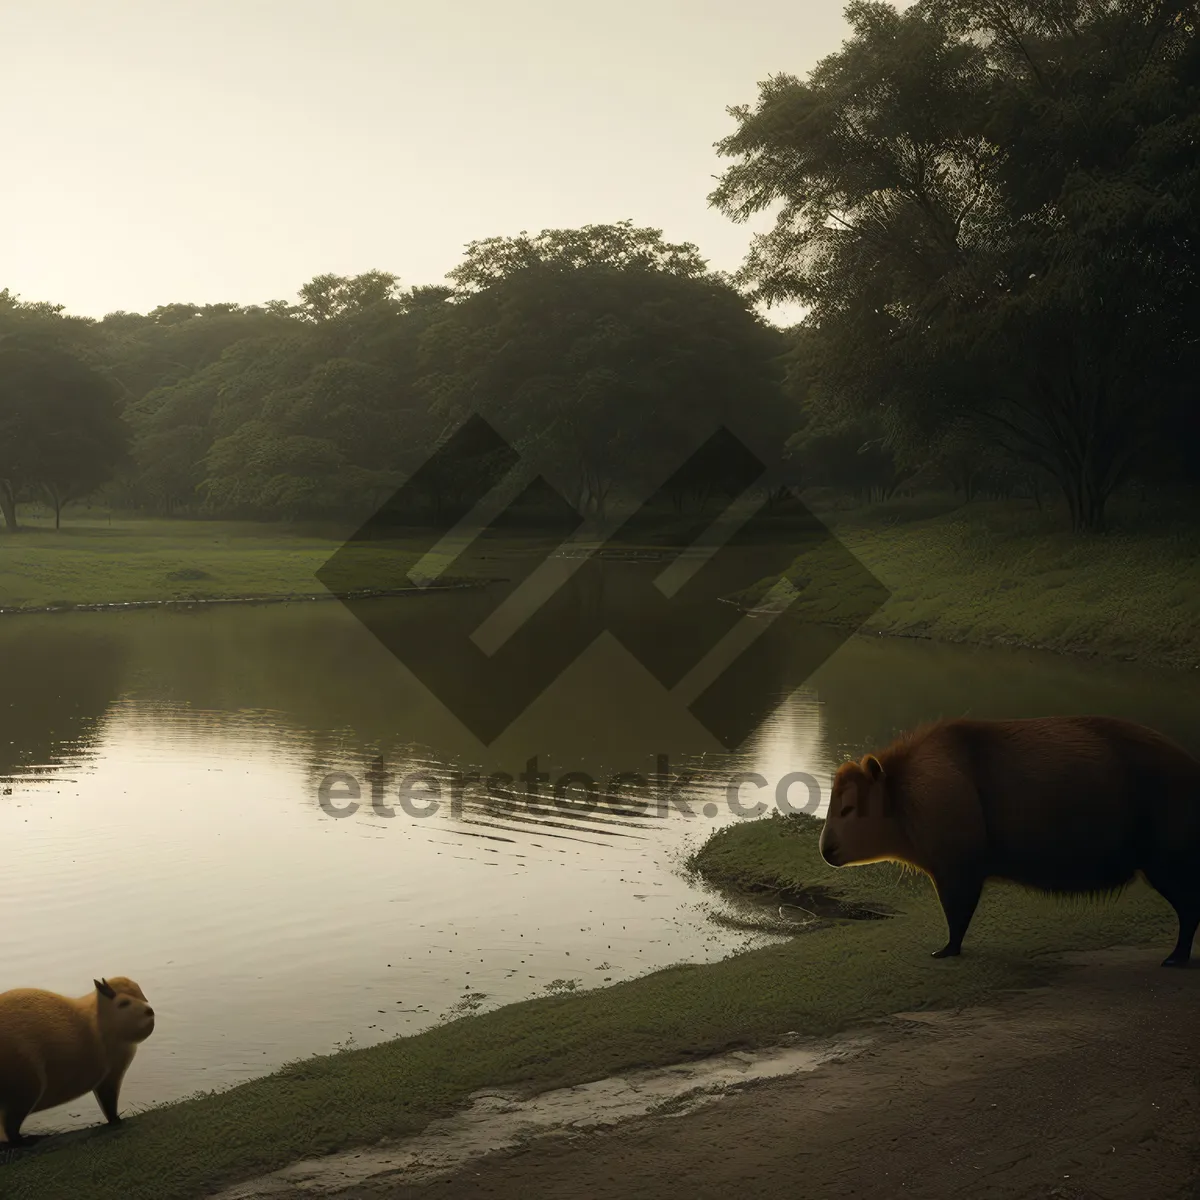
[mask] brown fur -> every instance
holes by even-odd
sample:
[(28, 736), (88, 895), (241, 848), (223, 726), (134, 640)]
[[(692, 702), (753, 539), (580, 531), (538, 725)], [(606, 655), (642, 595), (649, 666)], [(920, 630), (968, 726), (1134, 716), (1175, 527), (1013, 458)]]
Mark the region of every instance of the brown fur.
[(820, 845), (823, 858), (835, 867), (890, 860), (910, 864), (931, 876), (947, 921), (949, 941), (934, 957), (957, 955), (987, 878), (1002, 878), (1052, 893), (1105, 895), (1120, 891), (1139, 872), (1176, 909), (1180, 937), (1163, 965), (1182, 966), (1188, 962), (1200, 917), (1200, 762), (1159, 733), (1120, 719), (1082, 716), (1005, 721), (947, 720), (924, 726), (876, 754), (838, 769)]
[(126, 977), (96, 981), (92, 992), (77, 1000), (39, 989), (16, 989), (0, 994), (0, 1116), (4, 1135), (9, 1144), (22, 1144), (21, 1125), (30, 1113), (54, 1107), (93, 1091), (108, 1123), (117, 1124), (120, 1086), (138, 1045), (154, 1030), (154, 1015), (139, 985)]

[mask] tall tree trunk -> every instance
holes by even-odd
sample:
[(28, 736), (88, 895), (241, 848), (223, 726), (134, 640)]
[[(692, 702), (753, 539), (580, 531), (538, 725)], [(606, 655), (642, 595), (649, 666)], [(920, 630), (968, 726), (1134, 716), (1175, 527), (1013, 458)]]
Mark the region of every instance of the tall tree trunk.
[(6, 529), (11, 532), (15, 532), (18, 528), (15, 494), (10, 481), (6, 480), (0, 480), (0, 512), (3, 516)]
[(1104, 531), (1106, 526), (1106, 507), (1112, 488), (1097, 478), (1081, 463), (1065, 464), (1061, 472), (1056, 472), (1059, 484), (1067, 501), (1071, 522), (1072, 533), (1099, 533)]

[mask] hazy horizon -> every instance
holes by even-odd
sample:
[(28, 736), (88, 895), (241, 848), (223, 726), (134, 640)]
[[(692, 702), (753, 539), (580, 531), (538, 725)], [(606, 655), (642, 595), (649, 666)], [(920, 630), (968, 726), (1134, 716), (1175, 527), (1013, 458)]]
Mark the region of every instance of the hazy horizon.
[[(662, 229), (669, 241), (693, 241), (714, 269), (736, 270), (755, 232), (770, 224), (737, 225), (707, 205), (716, 178), (730, 162), (713, 145), (735, 128), (727, 106), (757, 103), (759, 82), (776, 73), (805, 74), (845, 39), (844, 0), (748, 0), (733, 12), (710, 1), (611, 4), (601, 19), (540, 0), (515, 0), (502, 8), (472, 0), (434, 10), (379, 0), (347, 0), (340, 4), (217, 1), (189, 9), (133, 0), (106, 7), (67, 0), (53, 6), (9, 8), (0, 15), (0, 58), (12, 93), (29, 99), (27, 110), (8, 130), (7, 238), (0, 284), (27, 301), (62, 303), (70, 313), (98, 318), (117, 310), (145, 312), (171, 302), (251, 304), (294, 297), (300, 285), (321, 272), (393, 271), (404, 285), (441, 283), (472, 239), (623, 220)], [(774, 309), (771, 320), (794, 319), (787, 310)]]

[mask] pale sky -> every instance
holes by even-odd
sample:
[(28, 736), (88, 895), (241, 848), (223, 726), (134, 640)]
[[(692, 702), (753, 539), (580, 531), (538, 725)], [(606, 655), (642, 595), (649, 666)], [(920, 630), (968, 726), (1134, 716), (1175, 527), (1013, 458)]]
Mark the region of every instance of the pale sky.
[(405, 285), (439, 283), (472, 239), (625, 219), (662, 229), (669, 241), (693, 241), (716, 269), (738, 268), (752, 233), (709, 208), (706, 199), (725, 163), (712, 144), (735, 128), (726, 106), (757, 103), (757, 82), (781, 71), (802, 75), (845, 38), (841, 0), (247, 0), (0, 0), (0, 74), (7, 94), (0, 214), (0, 287), (89, 317), (180, 301), (257, 303), (294, 296), (299, 285), (321, 272), (392, 271)]

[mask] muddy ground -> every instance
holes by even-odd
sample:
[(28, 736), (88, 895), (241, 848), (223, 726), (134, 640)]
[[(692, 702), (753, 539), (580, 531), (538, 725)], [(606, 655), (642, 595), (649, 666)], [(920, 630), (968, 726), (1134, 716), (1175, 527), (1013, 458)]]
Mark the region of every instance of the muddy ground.
[(294, 1198), (323, 1194), (345, 1200), (606, 1200), (753, 1197), (974, 1198), (981, 1200), (1200, 1200), (1200, 963), (1183, 972), (1160, 969), (1156, 951), (1130, 950), (1078, 956), (1052, 987), (1008, 995), (994, 1009), (901, 1014), (857, 1034), (842, 1059), (825, 1053), (817, 1065), (734, 1088), (698, 1108), (625, 1119), (608, 1128), (579, 1132), (568, 1125), (528, 1138), (515, 1148), (459, 1160), (449, 1173), (375, 1167), (346, 1171), (342, 1184), (331, 1186), (330, 1175), (286, 1184), (278, 1177), (242, 1193)]

